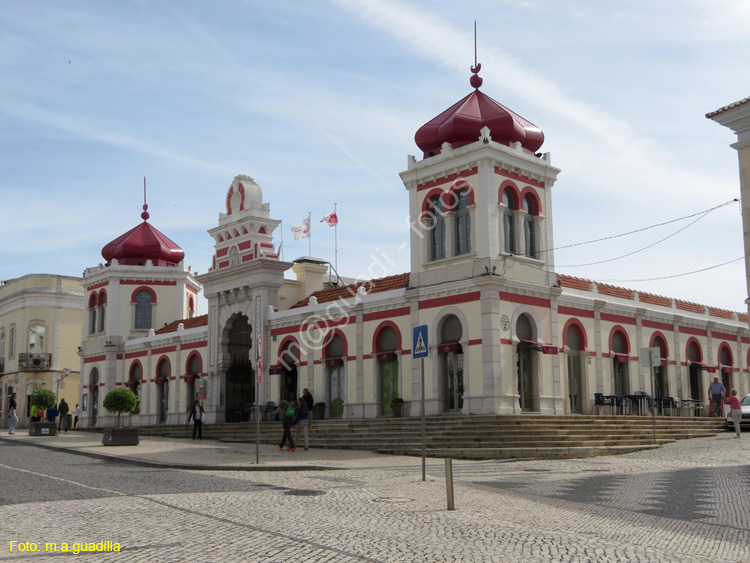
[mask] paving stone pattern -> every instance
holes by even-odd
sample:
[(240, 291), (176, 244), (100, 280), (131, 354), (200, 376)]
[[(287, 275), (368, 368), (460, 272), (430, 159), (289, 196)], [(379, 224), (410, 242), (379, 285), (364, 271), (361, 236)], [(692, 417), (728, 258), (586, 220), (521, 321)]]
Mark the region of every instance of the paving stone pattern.
[[(122, 553), (99, 553), (70, 559), (95, 562), (316, 562), (536, 562), (551, 561), (614, 562), (750, 562), (750, 441), (721, 437), (682, 441), (658, 449), (611, 457), (579, 460), (454, 461), (456, 511), (447, 511), (443, 460), (428, 460), (426, 482), (421, 482), (421, 459), (341, 453), (340, 464), (322, 456), (317, 463), (327, 463), (337, 471), (265, 472), (157, 469), (102, 462), (2, 441), (0, 502), (4, 516), (0, 523), (0, 561), (66, 561), (67, 555), (8, 553), (8, 541), (60, 542), (113, 540), (123, 545)], [(318, 454), (311, 452), (284, 453), (275, 459), (311, 464)], [(248, 453), (206, 444), (212, 455), (235, 459)]]

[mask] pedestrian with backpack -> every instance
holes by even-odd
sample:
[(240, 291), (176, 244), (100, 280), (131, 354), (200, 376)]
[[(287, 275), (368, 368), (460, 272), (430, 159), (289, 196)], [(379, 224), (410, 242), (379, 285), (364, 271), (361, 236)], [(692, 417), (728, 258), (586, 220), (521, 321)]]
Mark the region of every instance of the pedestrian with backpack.
[(279, 405), (273, 413), (275, 415), (279, 414), (281, 418), (283, 426), (283, 437), (281, 443), (278, 447), (281, 451), (288, 439), (289, 447), (287, 451), (295, 451), (295, 448), (291, 433), (291, 428), (295, 418), (295, 408), (291, 399), (291, 395), (288, 391), (284, 393), (283, 398)]

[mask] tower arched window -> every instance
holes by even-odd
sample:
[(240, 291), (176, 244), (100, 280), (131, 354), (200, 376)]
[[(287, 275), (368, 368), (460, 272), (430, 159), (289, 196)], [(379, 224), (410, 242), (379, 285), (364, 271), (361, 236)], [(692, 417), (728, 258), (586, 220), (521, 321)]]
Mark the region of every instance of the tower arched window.
[(455, 238), (456, 250), (455, 252), (457, 255), (469, 253), (471, 249), (471, 216), (468, 208), (470, 201), (469, 189), (464, 188), (459, 191), (457, 195), (457, 202), (455, 208), (455, 228), (456, 234)]
[(103, 290), (98, 297), (98, 316), (97, 320), (98, 328), (98, 332), (104, 332), (105, 328), (106, 308), (106, 294)]
[(96, 294), (92, 293), (89, 300), (88, 313), (88, 334), (94, 334), (96, 331), (96, 313), (97, 299)]
[(503, 191), (502, 201), (505, 207), (503, 211), (502, 223), (504, 246), (503, 250), (507, 253), (511, 254), (515, 254), (515, 240), (514, 217), (513, 211), (515, 208), (515, 201), (513, 195), (508, 188)]
[(136, 294), (135, 317), (135, 329), (148, 329), (152, 327), (152, 304), (153, 300), (152, 295), (148, 290), (141, 290)]
[(28, 354), (38, 353), (39, 354), (44, 353), (44, 348), (46, 332), (46, 329), (43, 325), (35, 324), (28, 327)]
[(430, 252), (431, 260), (436, 260), (445, 258), (445, 232), (444, 203), (443, 198), (439, 196), (434, 198), (429, 205), (428, 217), (425, 222), (426, 227), (430, 233)]
[(532, 258), (536, 258), (537, 250), (537, 244), (534, 225), (534, 216), (536, 213), (535, 205), (531, 197), (527, 195), (524, 197), (523, 202), (525, 214), (523, 219), (524, 223), (525, 255)]

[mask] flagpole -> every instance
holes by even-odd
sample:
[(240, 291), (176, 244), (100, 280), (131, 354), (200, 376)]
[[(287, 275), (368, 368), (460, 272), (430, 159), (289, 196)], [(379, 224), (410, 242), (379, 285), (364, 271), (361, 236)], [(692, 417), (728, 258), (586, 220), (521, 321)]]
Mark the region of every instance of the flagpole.
[[(338, 220), (334, 225), (335, 246), (334, 265), (335, 263), (336, 274), (338, 277), (337, 253), (337, 228)], [(334, 203), (334, 215), (337, 217), (336, 211), (337, 203)]]
[(311, 212), (308, 212), (308, 219), (309, 235), (308, 239), (309, 245), (309, 252), (308, 256), (312, 258), (311, 245), (311, 230), (312, 232), (311, 225)]
[(281, 236), (281, 242), (280, 246), (281, 250), (281, 259), (282, 263), (284, 261), (283, 248), (283, 221), (284, 220), (280, 221), (280, 225), (281, 231), (280, 230)]

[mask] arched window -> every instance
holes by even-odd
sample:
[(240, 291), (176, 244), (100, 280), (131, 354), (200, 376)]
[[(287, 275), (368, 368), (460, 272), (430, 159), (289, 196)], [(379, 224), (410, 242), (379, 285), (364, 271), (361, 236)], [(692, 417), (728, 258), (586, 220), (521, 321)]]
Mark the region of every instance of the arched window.
[(96, 331), (96, 313), (97, 299), (96, 294), (92, 293), (89, 300), (88, 313), (88, 333), (93, 335)]
[(228, 255), (229, 263), (230, 267), (239, 265), (240, 261), (239, 256), (239, 252), (236, 246), (231, 247)]
[(98, 300), (98, 332), (104, 332), (105, 328), (106, 304), (106, 294), (103, 290), (99, 295)]
[(139, 398), (139, 391), (141, 383), (142, 375), (142, 369), (141, 364), (137, 362), (132, 365), (130, 370), (129, 381), (131, 389), (136, 396), (136, 398)]
[(504, 189), (502, 198), (505, 208), (503, 212), (502, 224), (504, 244), (504, 252), (512, 254), (516, 253), (515, 246), (515, 240), (514, 217), (513, 211), (515, 208), (515, 202), (514, 197), (509, 189)]
[(570, 324), (567, 329), (565, 341), (567, 348), (568, 389), (570, 409), (570, 412), (580, 414), (583, 410), (582, 399), (582, 356), (581, 352), (584, 348), (583, 343), (584, 339), (580, 329), (576, 324)]
[(150, 329), (152, 326), (152, 296), (150, 292), (146, 290), (141, 290), (136, 295), (135, 320), (135, 329)]
[(457, 255), (469, 253), (471, 249), (471, 216), (468, 208), (470, 201), (470, 196), (468, 188), (462, 188), (457, 195), (457, 202), (455, 208), (455, 235), (456, 253)]
[(194, 318), (195, 314), (195, 311), (194, 300), (192, 296), (190, 296), (188, 302), (188, 318)]
[(16, 331), (15, 326), (11, 326), (9, 333), (9, 358), (13, 358), (15, 355), (15, 349)]
[(444, 202), (442, 196), (437, 196), (430, 202), (428, 216), (425, 222), (425, 226), (430, 232), (430, 252), (431, 260), (436, 260), (445, 258), (445, 220), (443, 215), (444, 211)]
[(6, 338), (5, 333), (5, 328), (1, 328), (3, 329), (0, 329), (0, 360), (3, 360), (5, 357), (5, 342)]
[(45, 327), (41, 325), (30, 325), (28, 331), (28, 353), (35, 353), (39, 354), (44, 353), (44, 347), (46, 331)]
[(193, 406), (195, 400), (201, 395), (200, 390), (200, 374), (202, 370), (202, 364), (200, 354), (193, 354), (188, 361), (187, 373), (186, 406), (188, 409)]
[(525, 255), (532, 258), (536, 258), (537, 248), (534, 224), (535, 207), (531, 196), (528, 195), (524, 197), (523, 202), (525, 212), (524, 219)]

